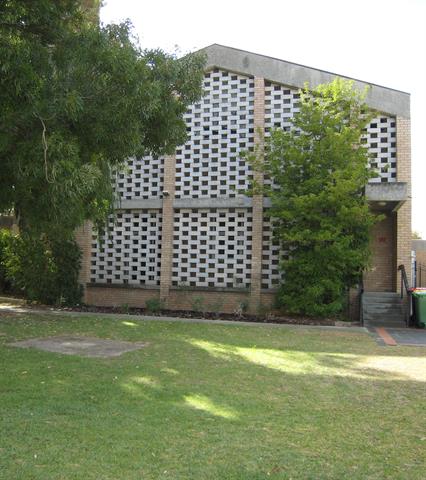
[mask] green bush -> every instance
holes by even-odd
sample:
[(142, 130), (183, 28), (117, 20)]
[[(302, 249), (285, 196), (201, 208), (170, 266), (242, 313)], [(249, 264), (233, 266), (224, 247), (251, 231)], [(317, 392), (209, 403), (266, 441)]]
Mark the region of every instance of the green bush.
[(78, 281), (78, 276), (81, 264), (81, 255), (80, 248), (74, 240), (51, 240), (47, 236), (35, 237), (25, 234), (13, 238), (6, 250), (6, 257), (3, 263), (6, 268), (6, 275), (16, 290), (21, 291), (29, 301), (35, 301), (47, 304), (73, 305), (81, 302), (82, 288)]
[(7, 277), (7, 270), (5, 264), (6, 259), (9, 246), (13, 240), (13, 236), (10, 230), (4, 229), (0, 229), (0, 292), (9, 293), (13, 291), (12, 283)]
[(152, 298), (145, 301), (145, 307), (148, 313), (158, 313), (162, 310), (164, 309), (164, 302), (159, 298)]

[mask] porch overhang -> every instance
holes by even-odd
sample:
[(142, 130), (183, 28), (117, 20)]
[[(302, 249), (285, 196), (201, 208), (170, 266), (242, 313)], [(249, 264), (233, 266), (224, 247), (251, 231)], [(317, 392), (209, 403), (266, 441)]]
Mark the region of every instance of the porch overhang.
[(394, 182), (392, 183), (371, 183), (366, 186), (365, 193), (366, 197), (371, 208), (376, 211), (388, 212), (397, 211), (400, 207), (408, 198), (408, 188), (406, 182)]

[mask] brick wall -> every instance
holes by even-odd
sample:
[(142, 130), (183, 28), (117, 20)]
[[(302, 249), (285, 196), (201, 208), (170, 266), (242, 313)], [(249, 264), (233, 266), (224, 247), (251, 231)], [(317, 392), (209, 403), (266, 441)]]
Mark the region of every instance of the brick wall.
[[(262, 243), (263, 229), (263, 195), (254, 195), (252, 207), (252, 249), (251, 272), (251, 285), (249, 307), (250, 312), (255, 313), (260, 305), (261, 299), (262, 265), (262, 253), (263, 247)], [(263, 135), (265, 123), (265, 83), (263, 78), (255, 78), (254, 109), (254, 138), (258, 156), (258, 160), (262, 161), (263, 151)], [(254, 181), (259, 185), (263, 185), (263, 173), (254, 170), (253, 177)]]
[(121, 307), (125, 305), (131, 307), (144, 307), (146, 300), (159, 298), (159, 289), (157, 288), (150, 289), (146, 288), (136, 288), (112, 285), (113, 286), (101, 286), (89, 285), (86, 289), (85, 302), (90, 305), (113, 307)]
[(423, 264), (425, 267), (426, 265), (426, 251), (416, 251), (416, 260), (417, 262)]
[[(83, 286), (86, 291), (86, 286), (90, 281), (91, 253), (92, 238), (92, 234), (93, 226), (91, 222), (87, 221), (82, 226), (78, 228), (75, 234), (75, 239), (80, 247), (82, 254), (81, 263), (81, 267), (79, 275), (79, 281)], [(87, 302), (86, 296), (86, 292), (84, 290), (84, 298), (85, 302)]]
[(174, 214), (173, 203), (175, 196), (175, 182), (176, 158), (174, 155), (165, 157), (164, 166), (164, 183), (163, 200), (162, 215), (163, 221), (162, 225), (161, 254), (160, 294), (161, 300), (167, 305), (169, 295), (169, 291), (172, 284), (173, 239), (174, 223)]
[[(168, 309), (181, 311), (190, 310), (203, 312), (228, 313), (246, 312), (250, 304), (250, 292), (246, 291), (239, 292), (235, 291), (215, 291), (171, 288), (165, 306)], [(119, 286), (89, 285), (86, 290), (86, 295), (85, 300), (87, 304), (98, 306), (119, 307), (126, 306), (144, 308), (147, 300), (160, 298), (160, 292), (158, 288), (139, 288)], [(274, 301), (274, 295), (271, 293), (262, 293), (259, 297), (259, 303), (253, 313), (261, 313), (272, 308)]]
[(396, 248), (397, 254), (397, 266), (404, 264), (410, 283), (412, 278), (411, 265), (411, 253), (412, 241), (411, 218), (411, 145), (410, 118), (397, 117), (397, 181), (402, 182), (406, 182), (408, 187), (407, 193), (408, 199), (397, 212), (396, 240), (397, 242)]
[[(420, 250), (417, 245), (413, 245), (413, 250), (415, 250), (416, 260), (416, 287), (426, 287), (426, 250), (424, 250), (423, 244)], [(414, 244), (418, 242), (413, 242)]]
[(371, 252), (372, 250), (371, 266), (369, 270), (364, 276), (364, 287), (366, 291), (394, 291), (396, 286), (396, 279), (395, 242), (395, 215), (390, 214), (374, 226), (371, 233)]

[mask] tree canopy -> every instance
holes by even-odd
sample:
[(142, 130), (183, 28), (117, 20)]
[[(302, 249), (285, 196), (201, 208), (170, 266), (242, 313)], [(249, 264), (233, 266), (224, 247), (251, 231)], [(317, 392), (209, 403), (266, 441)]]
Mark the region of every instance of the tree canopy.
[(85, 219), (102, 220), (113, 204), (111, 169), (119, 166), (126, 158), (151, 152), (163, 154), (172, 152), (175, 146), (185, 141), (186, 129), (182, 116), (188, 105), (200, 98), (204, 59), (196, 55), (188, 55), (179, 59), (160, 50), (142, 50), (133, 34), (130, 23), (115, 25), (99, 26), (90, 21), (77, 0), (5, 0), (0, 6), (0, 211), (13, 210), (18, 217), (21, 229), (36, 232), (53, 232), (60, 236), (69, 236)]
[(369, 232), (377, 217), (369, 209), (364, 193), (364, 188), (372, 174), (368, 167), (368, 150), (362, 137), (370, 117), (362, 93), (356, 91), (351, 82), (336, 79), (333, 83), (301, 92), (300, 112), (295, 114), (292, 127), (288, 131), (274, 130), (266, 143), (266, 160), (257, 166), (273, 179), (273, 186), (265, 191), (271, 197), (272, 207), (269, 212), (274, 222), (274, 234), (284, 253), (281, 260), (282, 282), (278, 295), (279, 303), (290, 312), (314, 315), (329, 315), (342, 311), (346, 289), (358, 282), (369, 261)]

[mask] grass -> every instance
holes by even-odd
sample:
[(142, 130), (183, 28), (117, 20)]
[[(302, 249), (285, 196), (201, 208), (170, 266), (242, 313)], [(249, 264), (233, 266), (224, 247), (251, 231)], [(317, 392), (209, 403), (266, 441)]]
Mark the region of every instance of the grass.
[[(109, 318), (12, 314), (0, 316), (0, 478), (33, 480), (188, 479), (340, 479), (424, 479), (426, 456), (426, 349), (411, 347), (379, 347), (368, 335), (350, 332), (235, 325), (231, 326), (114, 319)], [(9, 342), (20, 339), (69, 333), (134, 341), (148, 341), (150, 346), (114, 359), (82, 358), (7, 346)]]

